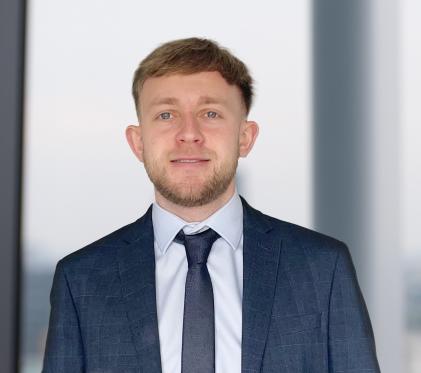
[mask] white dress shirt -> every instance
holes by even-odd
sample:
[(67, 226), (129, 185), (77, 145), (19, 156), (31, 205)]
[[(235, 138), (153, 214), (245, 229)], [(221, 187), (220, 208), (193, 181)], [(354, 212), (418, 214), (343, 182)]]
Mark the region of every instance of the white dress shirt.
[(243, 270), (243, 214), (242, 203), (236, 191), (232, 198), (221, 208), (202, 222), (187, 222), (159, 206), (156, 202), (153, 204), (152, 217), (155, 240), (154, 241), (156, 268), (156, 289), (158, 322), (162, 368), (162, 373), (181, 373), (182, 337), (185, 283), (188, 267), (184, 246), (172, 241), (182, 228), (185, 234), (196, 234), (210, 227), (222, 237), (217, 239), (213, 245), (208, 258), (207, 265), (213, 286), (215, 313), (215, 373), (241, 373), (242, 304)]

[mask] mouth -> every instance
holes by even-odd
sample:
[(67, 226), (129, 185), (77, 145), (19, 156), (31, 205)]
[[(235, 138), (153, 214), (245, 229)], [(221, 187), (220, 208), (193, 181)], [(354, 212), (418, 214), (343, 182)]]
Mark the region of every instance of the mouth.
[(207, 162), (211, 159), (200, 156), (186, 155), (188, 156), (180, 156), (171, 160), (172, 163), (185, 163), (190, 164)]
[(170, 162), (177, 163), (185, 163), (189, 164), (194, 163), (208, 162), (210, 160), (206, 159), (176, 159), (178, 160), (173, 160)]
[(178, 168), (189, 169), (196, 169), (196, 168), (205, 166), (210, 160), (208, 159), (202, 159), (196, 158), (192, 159), (186, 158), (182, 158), (180, 159), (175, 159), (171, 161), (174, 167)]

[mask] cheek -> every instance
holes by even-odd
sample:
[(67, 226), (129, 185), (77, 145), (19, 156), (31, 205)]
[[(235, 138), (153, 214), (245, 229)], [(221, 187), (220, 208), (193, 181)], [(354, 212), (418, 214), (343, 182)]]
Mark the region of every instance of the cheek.
[(239, 134), (237, 130), (235, 130), (228, 125), (227, 124), (227, 128), (224, 128), (218, 131), (211, 134), (209, 138), (212, 139), (212, 144), (216, 147), (220, 147), (226, 149), (231, 149), (231, 151), (234, 147), (238, 147), (238, 144), (240, 140), (239, 138)]
[(239, 147), (240, 139), (238, 132), (233, 133), (231, 132), (230, 134), (225, 137), (226, 147), (231, 153), (237, 151)]
[(229, 141), (228, 139), (224, 139), (218, 144), (216, 153), (217, 153), (221, 160), (229, 160), (233, 159), (238, 158), (239, 154), (239, 145), (238, 141), (233, 140)]
[(156, 136), (145, 136), (144, 139), (144, 152), (155, 157), (160, 156), (160, 154), (162, 154), (165, 149), (165, 142), (162, 137)]

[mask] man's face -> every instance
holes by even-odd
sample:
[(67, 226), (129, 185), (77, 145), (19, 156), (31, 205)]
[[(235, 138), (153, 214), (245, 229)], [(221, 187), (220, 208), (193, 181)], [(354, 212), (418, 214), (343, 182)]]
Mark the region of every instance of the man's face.
[(239, 88), (228, 84), (218, 72), (202, 72), (189, 75), (172, 75), (147, 79), (144, 84), (140, 93), (140, 126), (128, 126), (127, 137), (132, 149), (142, 162), (157, 192), (172, 203), (187, 207), (202, 206), (215, 200), (234, 186), (234, 180), (239, 156), (245, 157), (251, 149), (257, 134), (257, 124), (246, 120), (245, 110)]

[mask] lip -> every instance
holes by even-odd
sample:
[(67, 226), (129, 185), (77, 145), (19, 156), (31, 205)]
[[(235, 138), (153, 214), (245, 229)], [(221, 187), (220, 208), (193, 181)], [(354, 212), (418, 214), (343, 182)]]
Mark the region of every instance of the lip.
[(183, 160), (192, 161), (194, 160), (199, 161), (208, 161), (210, 160), (205, 158), (199, 157), (193, 157), (189, 156), (191, 157), (179, 157), (175, 159), (171, 160), (171, 162), (175, 162)]
[(180, 160), (196, 160), (196, 162), (177, 162), (177, 160), (175, 160), (171, 161), (171, 162), (174, 167), (181, 168), (195, 168), (203, 166), (207, 164), (210, 160), (208, 159), (187, 158), (186, 158), (180, 158)]
[[(192, 165), (196, 164), (205, 163), (209, 161), (209, 160), (204, 159), (202, 160), (197, 159), (194, 159), (190, 160), (187, 161), (189, 162), (182, 162), (178, 160), (176, 160), (170, 161), (174, 164), (188, 165)], [(188, 159), (181, 159), (183, 160), (187, 160)]]

